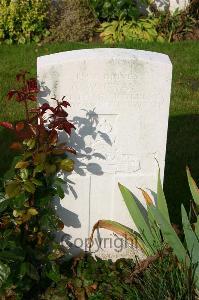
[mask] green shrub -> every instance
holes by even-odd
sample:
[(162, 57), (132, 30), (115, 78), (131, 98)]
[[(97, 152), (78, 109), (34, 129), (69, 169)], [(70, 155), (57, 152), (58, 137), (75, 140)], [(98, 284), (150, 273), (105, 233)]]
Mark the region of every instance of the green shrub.
[(121, 16), (126, 20), (130, 20), (136, 17), (140, 14), (136, 5), (136, 1), (130, 0), (102, 0), (90, 0), (91, 3), (95, 11), (97, 16), (100, 21), (107, 21), (118, 20)]
[(140, 19), (137, 21), (133, 20), (131, 21), (127, 21), (123, 19), (119, 19), (118, 21), (106, 22), (102, 23), (99, 29), (101, 39), (107, 44), (111, 44), (129, 41), (133, 40), (142, 41), (160, 41), (160, 42), (164, 41), (164, 40), (163, 36), (159, 34), (156, 28), (158, 23), (158, 18), (142, 18), (144, 19)]
[(92, 38), (96, 24), (97, 22), (92, 9), (89, 4), (87, 0), (61, 0), (56, 4), (55, 3), (51, 11), (50, 22), (49, 24), (50, 28), (50, 36), (46, 40), (47, 42), (52, 41), (88, 41)]
[(77, 259), (71, 260), (67, 265), (63, 265), (62, 267), (66, 274), (61, 278), (59, 282), (53, 285), (47, 289), (40, 299), (47, 300), (55, 299), (58, 300), (80, 299), (99, 300), (115, 300), (119, 299), (132, 300), (157, 300), (167, 300), (171, 299), (180, 300), (194, 300), (193, 278), (188, 273), (189, 270), (185, 267), (181, 268), (176, 261), (174, 256), (171, 254), (168, 256), (160, 258), (147, 267), (146, 260), (139, 263), (146, 263), (144, 268), (130, 259), (120, 259), (115, 262), (108, 260), (95, 259), (88, 255)]
[(38, 42), (45, 36), (49, 33), (46, 28), (48, 5), (49, 7), (50, 0), (0, 0), (0, 42), (4, 41), (10, 44), (15, 42), (23, 44), (27, 42), (34, 41)]
[[(29, 78), (27, 72), (21, 72), (17, 77), (19, 88), (8, 93), (8, 100), (14, 99), (18, 102), (22, 103), (25, 108), (26, 117), (23, 121), (13, 123), (7, 122), (0, 122), (0, 126), (12, 131), (16, 139), (10, 146), (17, 154), (10, 169), (1, 180), (3, 184), (0, 187), (0, 299), (37, 299), (37, 293), (53, 281), (58, 281), (60, 277), (59, 266), (59, 260), (64, 254), (59, 244), (55, 242), (54, 238), (55, 232), (60, 231), (64, 226), (63, 222), (58, 217), (52, 204), (54, 197), (63, 198), (65, 193), (62, 188), (62, 184), (67, 182), (57, 177), (57, 172), (72, 172), (75, 163), (67, 157), (67, 152), (75, 153), (75, 150), (69, 147), (66, 143), (60, 144), (58, 140), (58, 131), (62, 130), (69, 135), (74, 125), (67, 120), (68, 113), (64, 110), (68, 107), (69, 103), (63, 99), (57, 102), (56, 107), (51, 107), (49, 104), (45, 103), (38, 108), (28, 110), (28, 102), (37, 101), (37, 94), (40, 90), (37, 86), (37, 80)], [(47, 124), (47, 111), (51, 113)]]
[(165, 39), (170, 42), (173, 41), (183, 40), (190, 37), (197, 27), (199, 27), (199, 23), (196, 16), (193, 12), (193, 4), (190, 4), (190, 5), (186, 10), (182, 11), (176, 10), (173, 14), (169, 11), (159, 13), (156, 13), (157, 16), (159, 21), (157, 25), (157, 31), (165, 36)]
[(198, 0), (192, 0), (187, 8), (182, 11), (176, 10), (173, 14), (169, 10), (163, 11), (159, 11), (154, 7), (153, 1), (147, 0), (143, 0), (148, 9), (151, 13), (146, 17), (142, 17), (136, 5), (136, 1), (128, 0), (119, 1), (117, 0), (90, 0), (98, 18), (102, 23), (99, 29), (103, 41), (110, 43), (124, 42), (128, 40), (136, 40), (141, 41), (145, 40), (150, 41), (157, 41), (155, 40), (163, 41), (163, 38), (168, 41), (173, 41), (187, 39), (197, 39), (199, 34), (199, 24), (198, 19), (199, 13), (198, 4)]

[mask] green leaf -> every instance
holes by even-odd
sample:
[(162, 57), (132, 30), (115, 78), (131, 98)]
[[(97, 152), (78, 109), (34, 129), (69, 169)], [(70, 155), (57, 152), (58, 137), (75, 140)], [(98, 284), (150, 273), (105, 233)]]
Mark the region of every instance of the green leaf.
[(159, 226), (157, 224), (155, 216), (154, 216), (152, 207), (154, 207), (154, 205), (149, 205), (147, 206), (148, 214), (148, 218), (150, 227), (154, 240), (154, 244), (155, 244), (157, 249), (162, 249), (163, 245)]
[(53, 197), (51, 195), (47, 195), (42, 197), (43, 196), (38, 195), (35, 200), (36, 206), (40, 206), (42, 207), (49, 206), (49, 205), (51, 202)]
[(186, 250), (182, 244), (178, 236), (175, 231), (170, 222), (168, 222), (160, 211), (156, 207), (152, 207), (153, 213), (156, 218), (156, 220), (158, 224), (159, 225), (164, 239), (173, 250), (179, 261), (184, 263), (186, 261), (189, 265), (189, 259), (187, 258), (187, 254)]
[(55, 179), (55, 183), (66, 184), (66, 181), (59, 177), (56, 177)]
[(29, 162), (27, 161), (20, 161), (15, 165), (15, 169), (24, 169), (28, 167), (29, 166)]
[[(194, 265), (192, 266), (196, 266), (195, 273), (196, 285), (199, 289), (199, 248), (198, 229), (198, 225), (196, 226), (195, 230), (196, 230), (194, 234), (194, 231), (193, 231), (190, 223), (185, 209), (183, 205), (182, 203), (181, 209), (182, 215), (182, 219), (183, 229), (185, 237), (186, 243), (190, 258), (191, 262)], [(197, 218), (197, 222), (198, 224), (198, 219)]]
[(42, 181), (39, 180), (35, 178), (31, 178), (31, 182), (37, 186), (43, 186), (43, 185)]
[(56, 282), (60, 281), (60, 277), (61, 278), (59, 269), (58, 265), (54, 264), (52, 265), (52, 269), (46, 273), (47, 277), (51, 279), (52, 281)]
[(2, 286), (6, 281), (11, 272), (9, 266), (5, 264), (0, 261), (0, 289)]
[(31, 263), (27, 263), (27, 267), (26, 274), (32, 279), (36, 281), (39, 281), (40, 277), (39, 279), (39, 275), (36, 269)]
[(199, 216), (197, 216), (197, 220), (195, 224), (194, 223), (195, 227), (195, 233), (199, 241)]
[(31, 157), (32, 156), (34, 152), (32, 151), (26, 151), (23, 155), (23, 159), (26, 160), (26, 159)]
[(50, 230), (55, 231), (57, 230), (56, 225), (52, 217), (53, 216), (49, 214), (51, 213), (47, 213), (42, 216), (41, 217), (39, 221), (40, 224), (42, 229), (45, 230)]
[(161, 43), (163, 43), (165, 40), (163, 36), (159, 35), (157, 38), (157, 41)]
[(36, 141), (35, 139), (30, 139), (27, 143), (27, 147), (31, 150), (35, 147)]
[(16, 260), (23, 261), (24, 257), (24, 254), (21, 248), (15, 248), (9, 251), (0, 251), (0, 259), (6, 261), (12, 262), (16, 262)]
[(120, 184), (119, 183), (119, 187), (126, 205), (131, 216), (141, 236), (145, 243), (148, 247), (150, 255), (152, 253), (154, 253), (154, 249), (155, 250), (153, 246), (154, 242), (154, 239), (151, 232), (149, 227), (146, 222), (138, 206), (137, 205), (135, 200), (133, 196), (129, 190), (124, 186)]
[(20, 266), (20, 270), (19, 275), (20, 279), (21, 279), (26, 275), (30, 277), (32, 279), (36, 281), (39, 281), (40, 278), (38, 273), (35, 267), (31, 263), (27, 262), (23, 262)]
[(199, 262), (199, 242), (194, 232), (193, 231), (190, 223), (185, 209), (183, 205), (183, 203), (181, 207), (182, 217), (182, 221), (184, 233), (188, 251), (191, 259), (192, 263), (195, 264)]
[(11, 229), (6, 229), (3, 234), (4, 239), (6, 239), (13, 234), (13, 230)]
[(65, 195), (63, 188), (62, 189), (61, 185), (57, 184), (56, 187), (56, 191), (59, 197), (62, 199), (66, 196)]
[(9, 203), (8, 199), (6, 199), (3, 193), (0, 193), (0, 213), (1, 213), (6, 210), (7, 207)]
[(20, 194), (21, 190), (21, 184), (19, 182), (12, 180), (14, 181), (10, 181), (6, 184), (5, 189), (6, 195), (10, 198), (14, 197)]
[(199, 206), (199, 190), (194, 180), (191, 175), (189, 168), (187, 166), (186, 170), (188, 179), (188, 181), (190, 189), (193, 199), (197, 206)]
[(4, 178), (6, 180), (8, 180), (12, 178), (15, 174), (15, 165), (18, 164), (16, 163), (22, 159), (21, 156), (15, 156), (12, 162), (10, 169), (5, 173)]
[(65, 159), (61, 161), (60, 164), (60, 169), (61, 169), (68, 172), (72, 172), (74, 168), (74, 161), (70, 159)]
[(34, 193), (36, 189), (34, 184), (30, 181), (29, 182), (28, 180), (24, 182), (24, 189), (28, 192), (33, 194)]
[(56, 260), (64, 256), (65, 255), (64, 251), (63, 251), (60, 249), (56, 249), (54, 250), (48, 255), (48, 259), (54, 261), (52, 260)]
[(45, 170), (47, 174), (48, 175), (56, 173), (56, 171), (57, 169), (55, 164), (51, 164), (47, 163), (45, 165)]
[(24, 206), (25, 201), (27, 200), (27, 195), (26, 197), (25, 193), (23, 193), (11, 199), (10, 200), (10, 207), (13, 209), (22, 209)]
[(43, 172), (44, 168), (44, 164), (41, 164), (37, 165), (34, 169), (34, 174)]
[(23, 181), (27, 180), (29, 175), (29, 170), (24, 168), (25, 169), (20, 169), (20, 176)]
[(28, 263), (24, 262), (22, 264), (21, 262), (19, 274), (20, 279), (21, 279), (25, 276), (27, 269), (27, 264)]
[(39, 153), (35, 155), (34, 158), (34, 164), (36, 165), (40, 165), (45, 163), (46, 159), (46, 154), (44, 153)]
[(28, 209), (27, 212), (29, 215), (33, 216), (38, 215), (38, 211), (34, 208), (32, 207)]
[(170, 219), (168, 209), (166, 200), (164, 192), (162, 186), (160, 176), (160, 169), (158, 172), (158, 177), (157, 194), (157, 206), (159, 210), (166, 220), (170, 223)]

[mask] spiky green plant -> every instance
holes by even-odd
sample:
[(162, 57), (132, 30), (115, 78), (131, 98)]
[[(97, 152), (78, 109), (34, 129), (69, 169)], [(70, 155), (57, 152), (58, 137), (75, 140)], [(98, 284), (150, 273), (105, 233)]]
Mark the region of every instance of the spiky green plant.
[[(181, 241), (176, 231), (172, 225), (170, 219), (166, 200), (160, 178), (160, 171), (158, 175), (157, 196), (157, 204), (156, 206), (148, 193), (142, 189), (141, 190), (147, 204), (147, 221), (143, 216), (139, 207), (137, 204), (135, 199), (131, 192), (123, 185), (119, 184), (119, 187), (126, 205), (133, 221), (137, 228), (137, 232), (133, 231), (132, 229), (128, 228), (117, 222), (108, 220), (100, 220), (94, 225), (91, 240), (96, 228), (105, 228), (114, 231), (128, 239), (132, 243), (137, 242), (137, 245), (144, 251), (146, 255), (154, 255), (160, 252), (164, 254), (166, 249), (171, 249), (176, 256), (180, 264), (185, 265), (193, 271), (194, 268), (194, 277), (197, 288), (199, 288), (199, 217), (197, 214), (197, 222), (192, 226), (196, 229), (193, 230), (183, 204), (181, 209), (182, 213), (182, 222), (185, 241)], [(199, 211), (199, 191), (197, 186), (191, 175), (189, 170), (187, 167), (187, 172), (188, 182), (193, 199), (196, 215)]]
[(136, 225), (138, 231), (133, 231), (133, 230), (117, 222), (108, 220), (100, 220), (94, 225), (91, 237), (92, 240), (95, 229), (100, 228), (105, 228), (113, 231), (121, 235), (131, 242), (135, 244), (147, 255), (153, 255), (167, 246), (166, 245), (161, 236), (160, 228), (159, 227), (154, 216), (153, 207), (161, 212), (161, 213), (170, 224), (170, 220), (167, 205), (162, 186), (160, 178), (160, 171), (158, 175), (157, 198), (157, 206), (154, 206), (153, 201), (147, 192), (142, 189), (140, 189), (145, 199), (147, 206), (147, 219), (146, 221), (134, 197), (128, 188), (119, 183), (119, 187), (123, 197), (125, 203), (127, 207), (132, 219), (132, 223)]

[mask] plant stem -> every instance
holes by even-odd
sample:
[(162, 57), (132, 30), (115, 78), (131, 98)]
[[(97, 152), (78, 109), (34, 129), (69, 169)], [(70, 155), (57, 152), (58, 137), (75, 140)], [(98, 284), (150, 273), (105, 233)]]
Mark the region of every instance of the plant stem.
[(25, 108), (26, 118), (28, 121), (29, 123), (29, 114), (27, 101), (25, 98), (24, 105), (25, 103)]

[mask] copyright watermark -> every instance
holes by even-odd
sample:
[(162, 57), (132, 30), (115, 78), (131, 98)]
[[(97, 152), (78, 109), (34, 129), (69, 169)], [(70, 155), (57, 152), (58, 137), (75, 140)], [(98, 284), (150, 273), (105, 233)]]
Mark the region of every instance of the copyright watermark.
[(84, 250), (85, 251), (89, 251), (93, 253), (97, 253), (100, 249), (111, 249), (116, 252), (119, 253), (123, 251), (125, 249), (129, 248), (129, 244), (127, 239), (123, 238), (116, 237), (102, 238), (94, 238), (91, 240), (88, 238), (83, 239), (81, 238), (75, 238), (73, 241), (69, 240), (67, 235), (63, 235), (61, 239), (61, 243), (71, 248), (71, 247), (80, 248)]

